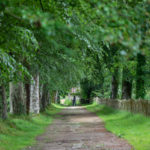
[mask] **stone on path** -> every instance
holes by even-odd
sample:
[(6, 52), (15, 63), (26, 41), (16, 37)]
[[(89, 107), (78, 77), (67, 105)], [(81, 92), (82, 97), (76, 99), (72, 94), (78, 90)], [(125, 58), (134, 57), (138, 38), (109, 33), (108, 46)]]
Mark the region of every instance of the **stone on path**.
[(126, 140), (120, 138), (109, 132), (105, 129), (104, 124), (101, 119), (94, 114), (88, 111), (82, 107), (69, 107), (67, 108), (62, 110), (58, 117), (58, 114), (57, 116), (53, 123), (49, 126), (44, 134), (38, 137), (37, 138), (37, 143), (36, 145), (26, 149), (27, 150), (132, 150), (134, 149), (130, 146)]

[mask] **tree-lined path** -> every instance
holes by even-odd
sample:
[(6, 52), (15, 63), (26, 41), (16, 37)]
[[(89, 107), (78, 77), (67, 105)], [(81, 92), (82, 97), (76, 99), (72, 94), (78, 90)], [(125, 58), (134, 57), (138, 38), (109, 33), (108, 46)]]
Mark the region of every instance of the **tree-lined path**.
[(37, 143), (35, 146), (27, 148), (26, 150), (132, 150), (132, 147), (123, 139), (119, 138), (105, 129), (103, 121), (98, 117), (94, 114), (88, 111), (82, 107), (69, 107), (65, 109), (56, 117), (56, 118), (52, 125), (49, 126), (43, 135), (37, 137)]

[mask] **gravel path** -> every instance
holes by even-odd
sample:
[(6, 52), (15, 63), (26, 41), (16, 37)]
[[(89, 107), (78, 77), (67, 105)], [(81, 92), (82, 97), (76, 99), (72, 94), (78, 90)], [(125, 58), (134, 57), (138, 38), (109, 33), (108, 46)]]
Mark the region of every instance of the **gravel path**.
[(27, 148), (26, 150), (133, 150), (133, 149), (128, 143), (128, 142), (123, 139), (119, 138), (105, 129), (104, 124), (101, 119), (94, 114), (88, 111), (82, 107), (68, 107), (70, 108), (63, 109), (62, 112), (57, 115), (56, 118), (52, 124), (47, 128), (45, 133), (37, 138), (37, 143), (35, 146)]

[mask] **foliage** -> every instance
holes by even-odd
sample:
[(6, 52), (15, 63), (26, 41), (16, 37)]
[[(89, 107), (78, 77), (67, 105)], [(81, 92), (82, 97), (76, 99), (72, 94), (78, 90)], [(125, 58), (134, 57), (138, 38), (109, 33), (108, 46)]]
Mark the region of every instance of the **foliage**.
[[(146, 93), (142, 91), (143, 84), (145, 86), (144, 90), (149, 90), (149, 82), (144, 83), (140, 86), (138, 86), (137, 78), (143, 82), (149, 81), (149, 45), (150, 8), (149, 0), (135, 0), (117, 0), (113, 1), (109, 0), (94, 1), (80, 0), (73, 1), (69, 0), (61, 1), (50, 0), (52, 1), (34, 0), (7, 0), (0, 3), (0, 58), (0, 84), (8, 85), (10, 81), (17, 82), (21, 81), (30, 84), (30, 80), (37, 72), (40, 76), (40, 86), (46, 85), (47, 91), (61, 91), (66, 94), (72, 86), (73, 88), (81, 82), (83, 99), (89, 99), (96, 94), (102, 97), (110, 97), (113, 89), (112, 77), (116, 76), (117, 80), (115, 87), (119, 87), (121, 89), (115, 91), (122, 92), (119, 96), (123, 93), (123, 81), (137, 82), (134, 87), (143, 92), (142, 98), (144, 98)], [(140, 67), (145, 69), (144, 78), (138, 75), (137, 63), (138, 65), (137, 54), (142, 54), (146, 58), (144, 67), (142, 64)], [(116, 69), (118, 69), (118, 74), (115, 73)], [(85, 79), (87, 83), (83, 84)]]
[(72, 106), (73, 104), (72, 105), (72, 100), (67, 98), (66, 97), (63, 105), (68, 106)]
[[(86, 102), (94, 96), (105, 97), (109, 98), (113, 91), (119, 91), (116, 98), (120, 98), (126, 91), (138, 98), (148, 98), (150, 87), (149, 83), (150, 77), (150, 54), (149, 50), (150, 44), (150, 0), (100, 0), (78, 0), (74, 1), (70, 0), (51, 0), (47, 1), (41, 0), (7, 0), (3, 1), (0, 1), (0, 88), (5, 86), (7, 91), (7, 98), (9, 93), (8, 86), (9, 82), (22, 82), (25, 84), (31, 84), (31, 78), (38, 73), (40, 77), (40, 93), (43, 86), (47, 92), (56, 93), (56, 91), (67, 94), (71, 88), (77, 86), (81, 83), (81, 98)], [(143, 62), (140, 62), (139, 55), (144, 57)], [(128, 88), (129, 83), (132, 88), (128, 90), (122, 90)], [(128, 83), (125, 88), (123, 83)], [(115, 77), (115, 83), (113, 82), (113, 77)], [(138, 96), (138, 90), (141, 94)], [(4, 138), (8, 138), (3, 135)]]
[[(72, 99), (68, 99), (70, 98), (66, 96), (64, 102), (64, 104), (62, 105), (67, 106), (73, 106), (73, 103)], [(80, 105), (80, 100), (76, 99), (76, 104), (77, 106)]]

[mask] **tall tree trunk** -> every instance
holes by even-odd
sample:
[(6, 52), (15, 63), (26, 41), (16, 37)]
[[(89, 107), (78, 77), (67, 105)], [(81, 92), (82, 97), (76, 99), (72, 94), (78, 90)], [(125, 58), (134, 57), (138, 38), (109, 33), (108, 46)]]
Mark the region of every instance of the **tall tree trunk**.
[(51, 98), (51, 102), (54, 103), (55, 103), (56, 93), (56, 91), (52, 91)]
[(102, 76), (100, 85), (100, 89), (101, 97), (104, 98), (104, 88), (105, 90), (104, 83), (104, 76)]
[(122, 99), (131, 99), (132, 93), (132, 79), (127, 75), (129, 71), (127, 68), (124, 68), (123, 70), (123, 74), (122, 89)]
[(45, 111), (46, 107), (50, 104), (50, 95), (48, 90), (44, 91), (42, 96), (41, 103), (41, 111)]
[(7, 119), (7, 103), (6, 90), (4, 85), (3, 84), (0, 88), (0, 92), (2, 103), (2, 119), (5, 120)]
[(51, 101), (50, 92), (48, 90), (48, 94), (47, 97), (48, 95), (47, 100), (47, 105), (48, 107), (51, 103)]
[(39, 95), (40, 97), (39, 88), (39, 74), (36, 74), (33, 79), (33, 82), (30, 87), (30, 112), (33, 113), (38, 114), (40, 110), (40, 99)]
[(24, 89), (24, 84), (21, 82), (17, 82), (19, 83), (10, 83), (10, 103), (11, 107), (10, 105), (11, 110), (10, 108), (11, 113), (18, 115), (23, 114), (27, 113), (26, 112), (25, 96)]
[(30, 110), (30, 84), (28, 83), (25, 84), (26, 96), (26, 112), (29, 116)]
[(49, 90), (48, 91), (47, 86), (46, 83), (43, 87), (43, 89), (41, 101), (41, 111), (44, 111), (49, 104), (50, 103)]
[(122, 99), (131, 99), (132, 91), (132, 83), (128, 81), (123, 81), (122, 90)]
[[(44, 84), (41, 84), (39, 88), (39, 93), (40, 97), (39, 95), (40, 101), (40, 105), (41, 105), (42, 98), (44, 90)], [(40, 107), (41, 107), (42, 106), (40, 106)]]
[(142, 98), (146, 97), (145, 96), (145, 89), (144, 84), (145, 86), (144, 77), (144, 67), (146, 63), (145, 56), (140, 53), (137, 55), (137, 62), (136, 77), (136, 97), (137, 99)]
[(58, 93), (59, 95), (58, 91), (56, 91), (55, 96), (55, 104), (57, 104), (58, 100)]
[(116, 99), (118, 94), (118, 69), (115, 69), (115, 70), (112, 76), (112, 82), (111, 85), (112, 83), (111, 90), (111, 99)]

